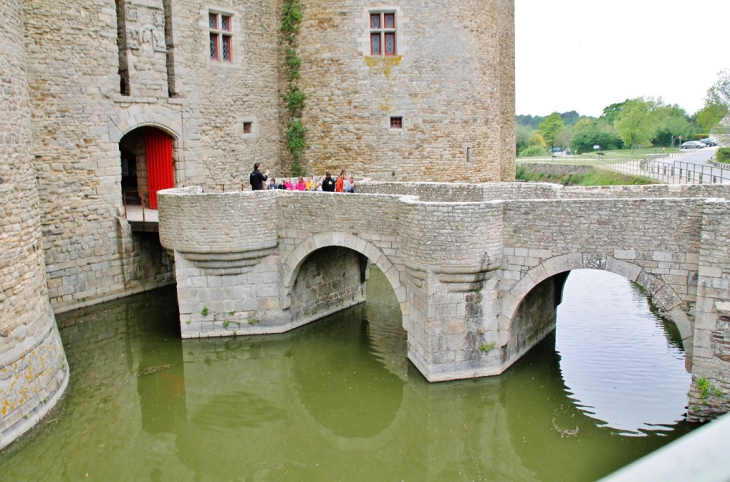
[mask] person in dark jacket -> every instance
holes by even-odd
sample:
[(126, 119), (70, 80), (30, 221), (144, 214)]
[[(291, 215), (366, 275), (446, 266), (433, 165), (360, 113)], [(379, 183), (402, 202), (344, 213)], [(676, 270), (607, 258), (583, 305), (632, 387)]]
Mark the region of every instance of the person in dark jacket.
[(322, 182), (322, 191), (327, 192), (335, 192), (336, 183), (334, 179), (332, 179), (330, 171), (326, 171), (326, 175), (324, 180)]
[(260, 167), (260, 163), (255, 163), (253, 172), (250, 175), (250, 182), (253, 191), (263, 190), (263, 183), (267, 181), (269, 172), (268, 169), (263, 175), (259, 169)]

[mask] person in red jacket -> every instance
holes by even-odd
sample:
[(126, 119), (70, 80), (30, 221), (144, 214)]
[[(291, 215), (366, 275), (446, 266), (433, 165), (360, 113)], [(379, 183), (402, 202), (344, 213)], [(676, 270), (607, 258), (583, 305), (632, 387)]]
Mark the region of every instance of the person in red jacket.
[(344, 182), (346, 178), (346, 170), (342, 169), (340, 174), (336, 181), (336, 185), (335, 192), (341, 193), (344, 192)]

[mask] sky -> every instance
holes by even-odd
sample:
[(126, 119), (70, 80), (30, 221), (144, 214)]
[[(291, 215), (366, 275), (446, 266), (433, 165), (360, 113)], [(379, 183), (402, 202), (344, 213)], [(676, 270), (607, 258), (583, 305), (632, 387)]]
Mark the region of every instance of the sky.
[(719, 71), (730, 68), (730, 30), (727, 26), (730, 16), (730, 0), (516, 0), (516, 107), (518, 115), (548, 115), (554, 111), (563, 112), (575, 110), (584, 115), (599, 116), (605, 106), (636, 97), (662, 97), (665, 103), (678, 105), (692, 114), (703, 107), (706, 93), (715, 81)]

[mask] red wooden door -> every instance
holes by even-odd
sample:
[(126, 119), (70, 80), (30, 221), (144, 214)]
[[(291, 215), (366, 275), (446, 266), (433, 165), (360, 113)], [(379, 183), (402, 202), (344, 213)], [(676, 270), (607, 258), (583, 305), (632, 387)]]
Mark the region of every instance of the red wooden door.
[(157, 191), (174, 187), (172, 137), (157, 129), (149, 128), (146, 133), (146, 148), (148, 177), (149, 199), (149, 208), (157, 210)]

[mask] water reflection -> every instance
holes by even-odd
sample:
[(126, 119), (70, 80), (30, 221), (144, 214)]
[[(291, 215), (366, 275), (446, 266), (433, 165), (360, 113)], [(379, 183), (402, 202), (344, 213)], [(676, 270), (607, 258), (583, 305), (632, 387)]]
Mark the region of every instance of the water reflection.
[[(353, 438), (358, 437), (368, 438), (378, 434), (391, 425), (402, 403), (405, 382), (386, 369), (382, 361), (373, 356), (363, 356), (363, 352), (372, 354), (374, 346), (369, 335), (369, 326), (362, 312), (363, 308), (358, 308), (349, 313), (347, 317), (338, 317), (322, 329), (322, 325), (316, 325), (320, 330), (319, 336), (309, 338), (310, 343), (295, 344), (292, 348), (293, 373), (298, 396), (307, 411), (321, 426), (330, 430), (337, 436)], [(326, 351), (308, 345), (320, 345), (323, 339), (330, 341)], [(353, 317), (362, 321), (356, 324), (351, 321)]]
[[(405, 339), (397, 303), (382, 273), (372, 270), (367, 304), (292, 333), (270, 337), (180, 341), (174, 290), (162, 290), (58, 317), (73, 376), (70, 392), (54, 422), (0, 456), (0, 480), (83, 480), (152, 480), (361, 481), (384, 480), (427, 481), (592, 481), (651, 451), (690, 430), (685, 424), (669, 424), (664, 438), (650, 431), (645, 438), (627, 437), (587, 415), (572, 398), (579, 392), (569, 377), (570, 390), (561, 376), (561, 361), (551, 336), (501, 377), (429, 385), (406, 360)], [(563, 366), (569, 355), (563, 351)]]
[(684, 417), (687, 400), (686, 393), (690, 385), (690, 374), (684, 370), (684, 354), (676, 327), (670, 323), (664, 322), (650, 310), (646, 295), (635, 285), (618, 275), (602, 271), (579, 270), (571, 273), (566, 283), (564, 301), (558, 309), (558, 320), (556, 349), (563, 358), (561, 365), (562, 377), (569, 388), (571, 396), (586, 414), (626, 434), (640, 435), (647, 431), (665, 430)]

